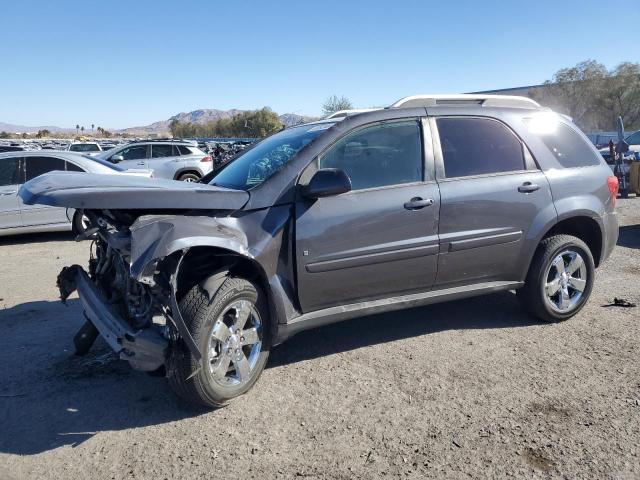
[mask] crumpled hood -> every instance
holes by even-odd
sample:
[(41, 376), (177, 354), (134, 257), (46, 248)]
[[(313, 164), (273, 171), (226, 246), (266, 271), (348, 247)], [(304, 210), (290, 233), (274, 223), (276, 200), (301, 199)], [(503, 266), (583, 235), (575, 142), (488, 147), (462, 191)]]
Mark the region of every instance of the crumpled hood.
[(112, 175), (64, 172), (52, 172), (40, 176), (24, 184), (19, 191), (19, 195), (26, 204), (39, 204), (80, 209), (199, 209), (236, 210), (242, 208), (250, 197), (246, 191), (229, 189), (202, 184), (125, 175)]

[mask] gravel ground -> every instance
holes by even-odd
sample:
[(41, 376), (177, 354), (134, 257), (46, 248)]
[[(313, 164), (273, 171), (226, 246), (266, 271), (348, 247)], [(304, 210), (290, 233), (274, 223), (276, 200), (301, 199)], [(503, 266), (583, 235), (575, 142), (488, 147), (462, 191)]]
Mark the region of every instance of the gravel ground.
[(221, 410), (207, 411), (185, 405), (173, 396), (164, 379), (129, 370), (128, 364), (115, 359), (102, 342), (86, 357), (72, 356), (71, 337), (83, 322), (77, 296), (65, 307), (56, 300), (55, 276), (63, 265), (87, 263), (87, 244), (72, 243), (70, 235), (51, 234), (0, 239), (1, 284), (0, 295), (0, 478), (259, 478), (368, 478), (385, 477), (422, 478), (640, 478), (640, 369), (637, 357), (640, 345), (640, 308), (603, 307), (618, 296), (640, 304), (640, 199), (619, 200), (620, 241), (610, 260), (599, 269), (591, 301), (579, 315), (564, 324), (544, 325), (522, 312), (512, 292), (363, 318), (300, 334), (274, 350), (267, 369), (253, 390)]

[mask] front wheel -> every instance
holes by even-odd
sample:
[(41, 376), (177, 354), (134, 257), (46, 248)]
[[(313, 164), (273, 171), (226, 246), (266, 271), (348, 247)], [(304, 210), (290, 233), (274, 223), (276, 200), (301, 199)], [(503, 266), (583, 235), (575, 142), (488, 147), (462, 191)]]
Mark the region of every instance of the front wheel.
[(83, 210), (80, 209), (75, 211), (72, 221), (72, 230), (76, 236), (84, 233), (91, 225), (89, 218), (85, 215)]
[(562, 234), (549, 237), (545, 239), (540, 243), (530, 267), (524, 287), (518, 290), (517, 294), (523, 305), (530, 313), (544, 321), (551, 322), (563, 321), (569, 319), (581, 310), (589, 298), (593, 284), (595, 269), (593, 257), (587, 245), (577, 237)]
[(181, 397), (189, 401), (213, 407), (222, 406), (230, 400), (248, 391), (258, 379), (266, 364), (269, 353), (269, 317), (266, 299), (258, 286), (243, 278), (228, 277), (210, 300), (210, 294), (199, 285), (194, 286), (180, 302), (180, 311), (202, 355), (201, 361), (197, 362), (186, 348), (176, 346), (169, 359), (168, 377), (170, 386)]

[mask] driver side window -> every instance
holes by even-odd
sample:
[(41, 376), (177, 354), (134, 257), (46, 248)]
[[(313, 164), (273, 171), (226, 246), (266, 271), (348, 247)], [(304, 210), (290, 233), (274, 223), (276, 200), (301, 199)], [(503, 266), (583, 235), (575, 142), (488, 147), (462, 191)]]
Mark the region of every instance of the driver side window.
[(146, 159), (147, 153), (147, 146), (134, 146), (132, 147), (128, 147), (113, 155), (122, 155), (124, 160), (133, 160)]
[(346, 135), (335, 144), (324, 154), (320, 157), (319, 168), (335, 168), (343, 170), (350, 178), (353, 190), (364, 189), (423, 181), (423, 166), (420, 127), (417, 121), (405, 121), (379, 124), (363, 128)]

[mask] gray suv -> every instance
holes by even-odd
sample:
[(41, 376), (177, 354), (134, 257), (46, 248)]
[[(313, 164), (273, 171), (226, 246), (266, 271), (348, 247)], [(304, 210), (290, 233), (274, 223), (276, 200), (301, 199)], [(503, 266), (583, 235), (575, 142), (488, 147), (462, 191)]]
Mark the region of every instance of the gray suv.
[(173, 140), (159, 140), (155, 141), (134, 142), (94, 155), (97, 157), (117, 164), (126, 169), (143, 169), (153, 173), (154, 177), (192, 182), (196, 182), (213, 169), (213, 162), (212, 157), (202, 151), (192, 142)]
[(360, 316), (514, 289), (528, 312), (546, 322), (564, 321), (577, 313), (586, 304), (594, 284), (594, 270), (609, 256), (617, 240), (616, 196), (617, 180), (592, 144), (570, 121), (524, 98), (481, 96), (419, 96), (406, 98), (389, 107), (289, 128), (254, 145), (213, 176), (209, 184), (186, 184), (121, 177), (55, 175), (39, 177), (24, 185), (20, 193), (25, 202), (84, 209), (93, 226), (86, 234), (95, 237), (95, 252), (86, 271), (78, 265), (65, 268), (57, 278), (63, 300), (76, 289), (88, 320), (75, 337), (76, 352), (85, 353), (99, 334), (136, 369), (165, 372), (178, 396), (214, 407), (250, 390), (265, 366), (270, 348), (300, 331)]

